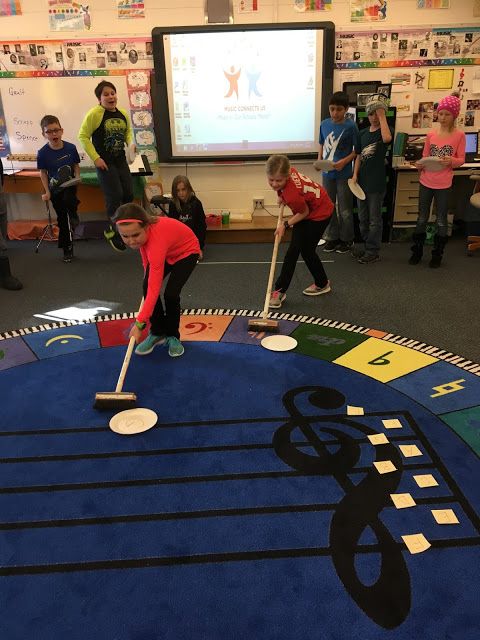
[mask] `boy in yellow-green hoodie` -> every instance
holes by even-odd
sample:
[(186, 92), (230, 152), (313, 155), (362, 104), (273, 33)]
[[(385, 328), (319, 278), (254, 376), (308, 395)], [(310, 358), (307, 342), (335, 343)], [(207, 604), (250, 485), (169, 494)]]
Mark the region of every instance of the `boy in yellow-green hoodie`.
[[(111, 82), (101, 81), (94, 90), (99, 104), (88, 111), (82, 123), (78, 136), (79, 141), (95, 165), (100, 185), (104, 194), (107, 215), (111, 221), (119, 205), (133, 201), (133, 187), (131, 175), (125, 154), (125, 144), (129, 145), (133, 143), (133, 132), (127, 111), (117, 107), (117, 95), (116, 88)], [(118, 251), (124, 251), (126, 247), (112, 224), (104, 235), (113, 248)]]

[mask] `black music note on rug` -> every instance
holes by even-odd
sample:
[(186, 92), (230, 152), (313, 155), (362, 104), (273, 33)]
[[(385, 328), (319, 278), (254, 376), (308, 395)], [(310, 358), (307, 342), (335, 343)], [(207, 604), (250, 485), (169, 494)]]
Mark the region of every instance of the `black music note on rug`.
[[(410, 576), (400, 547), (378, 516), (383, 509), (391, 506), (390, 494), (395, 492), (402, 475), (402, 459), (396, 447), (390, 443), (375, 447), (377, 460), (391, 459), (397, 470), (391, 473), (381, 475), (373, 467), (362, 481), (355, 485), (349, 477), (360, 457), (360, 443), (343, 429), (318, 426), (315, 430), (311, 423), (334, 422), (355, 429), (365, 436), (375, 432), (369, 427), (344, 416), (320, 416), (314, 419), (306, 418), (296, 407), (295, 400), (301, 394), (308, 394), (308, 401), (314, 406), (321, 409), (338, 409), (345, 404), (344, 394), (328, 387), (307, 386), (292, 389), (283, 396), (283, 403), (291, 418), (277, 429), (273, 437), (273, 446), (278, 456), (288, 465), (296, 470), (314, 475), (332, 475), (346, 494), (338, 504), (332, 516), (329, 540), (332, 559), (338, 576), (349, 594), (361, 609), (377, 624), (387, 629), (395, 628), (405, 620), (410, 610), (411, 602)], [(381, 565), (378, 578), (374, 584), (367, 586), (360, 581), (355, 565), (355, 558), (361, 535), (368, 526), (373, 530), (378, 542), (372, 549), (372, 553), (380, 553)], [(315, 455), (301, 451), (291, 439), (298, 428), (314, 450)], [(332, 454), (322, 441), (320, 433), (338, 438), (339, 448)]]

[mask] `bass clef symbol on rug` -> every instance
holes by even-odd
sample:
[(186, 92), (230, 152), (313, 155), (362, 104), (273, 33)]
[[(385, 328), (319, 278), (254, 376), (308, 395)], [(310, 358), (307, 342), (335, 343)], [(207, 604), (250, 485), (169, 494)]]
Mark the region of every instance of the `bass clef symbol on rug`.
[[(331, 412), (345, 405), (345, 396), (336, 389), (317, 386), (305, 386), (292, 389), (283, 396), (283, 403), (291, 417), (275, 431), (273, 438), (273, 446), (276, 453), (286, 464), (304, 474), (334, 477), (344, 492), (344, 496), (337, 505), (331, 519), (329, 541), (331, 555), (337, 574), (350, 596), (372, 621), (386, 629), (393, 629), (404, 622), (410, 610), (411, 602), (410, 578), (401, 547), (379, 517), (382, 510), (391, 505), (390, 493), (394, 493), (400, 481), (402, 462), (399, 451), (390, 443), (375, 447), (377, 460), (391, 459), (398, 471), (380, 475), (372, 465), (361, 482), (355, 483), (348, 475), (356, 472), (355, 467), (360, 460), (362, 443), (366, 436), (375, 433), (371, 428), (346, 416)], [(365, 585), (358, 575), (356, 559), (363, 564), (369, 562), (369, 576), (375, 573), (374, 562), (379, 563), (376, 581)], [(297, 404), (305, 404), (305, 400), (315, 407), (315, 416), (306, 416), (297, 408)], [(294, 433), (300, 431), (307, 442), (293, 442)], [(330, 451), (322, 436), (337, 448)], [(304, 451), (308, 447), (314, 454)], [(351, 432), (358, 432), (356, 439)], [(318, 413), (319, 409), (329, 413)]]

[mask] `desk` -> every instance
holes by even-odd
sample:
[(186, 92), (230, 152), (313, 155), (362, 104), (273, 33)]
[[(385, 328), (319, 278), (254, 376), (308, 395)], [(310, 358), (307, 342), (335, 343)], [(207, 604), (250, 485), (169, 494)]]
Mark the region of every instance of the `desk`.
[[(396, 178), (395, 198), (394, 202), (393, 227), (412, 226), (416, 224), (418, 213), (419, 179), (418, 170), (409, 164), (402, 164), (394, 167)], [(480, 162), (475, 163), (467, 163), (454, 170), (454, 177), (449, 198), (449, 211), (452, 221), (454, 216), (467, 210), (469, 201), (473, 188), (469, 176), (480, 169)]]

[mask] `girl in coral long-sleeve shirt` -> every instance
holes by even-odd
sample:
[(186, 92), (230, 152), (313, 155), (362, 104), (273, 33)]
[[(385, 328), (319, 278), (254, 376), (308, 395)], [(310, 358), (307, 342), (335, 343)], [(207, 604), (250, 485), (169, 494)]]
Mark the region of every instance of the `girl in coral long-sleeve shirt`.
[[(145, 274), (143, 284), (144, 302), (130, 333), (139, 344), (134, 352), (139, 355), (148, 355), (157, 345), (164, 344), (168, 346), (169, 355), (173, 357), (180, 356), (185, 352), (179, 339), (180, 307), (180, 293), (196, 265), (200, 251), (198, 239), (190, 228), (177, 220), (165, 217), (154, 220), (137, 204), (129, 203), (119, 207), (115, 216), (115, 222), (119, 233), (126, 246), (140, 251)], [(151, 324), (150, 332), (146, 339), (140, 342), (142, 332), (149, 319)], [(164, 307), (160, 296), (163, 280), (168, 274), (169, 279), (164, 292)]]
[(454, 126), (460, 111), (460, 99), (455, 95), (449, 95), (440, 101), (437, 108), (439, 130), (428, 133), (423, 151), (423, 158), (434, 157), (439, 159), (439, 166), (434, 166), (435, 170), (429, 169), (420, 160), (415, 166), (420, 170), (419, 204), (419, 213), (415, 230), (413, 236), (412, 254), (408, 262), (414, 265), (419, 263), (423, 254), (423, 246), (426, 236), (426, 227), (429, 217), (432, 200), (435, 199), (437, 228), (432, 251), (432, 256), (429, 267), (439, 268), (447, 240), (447, 227), (448, 195), (453, 181), (453, 169), (462, 165), (465, 161), (465, 134)]

